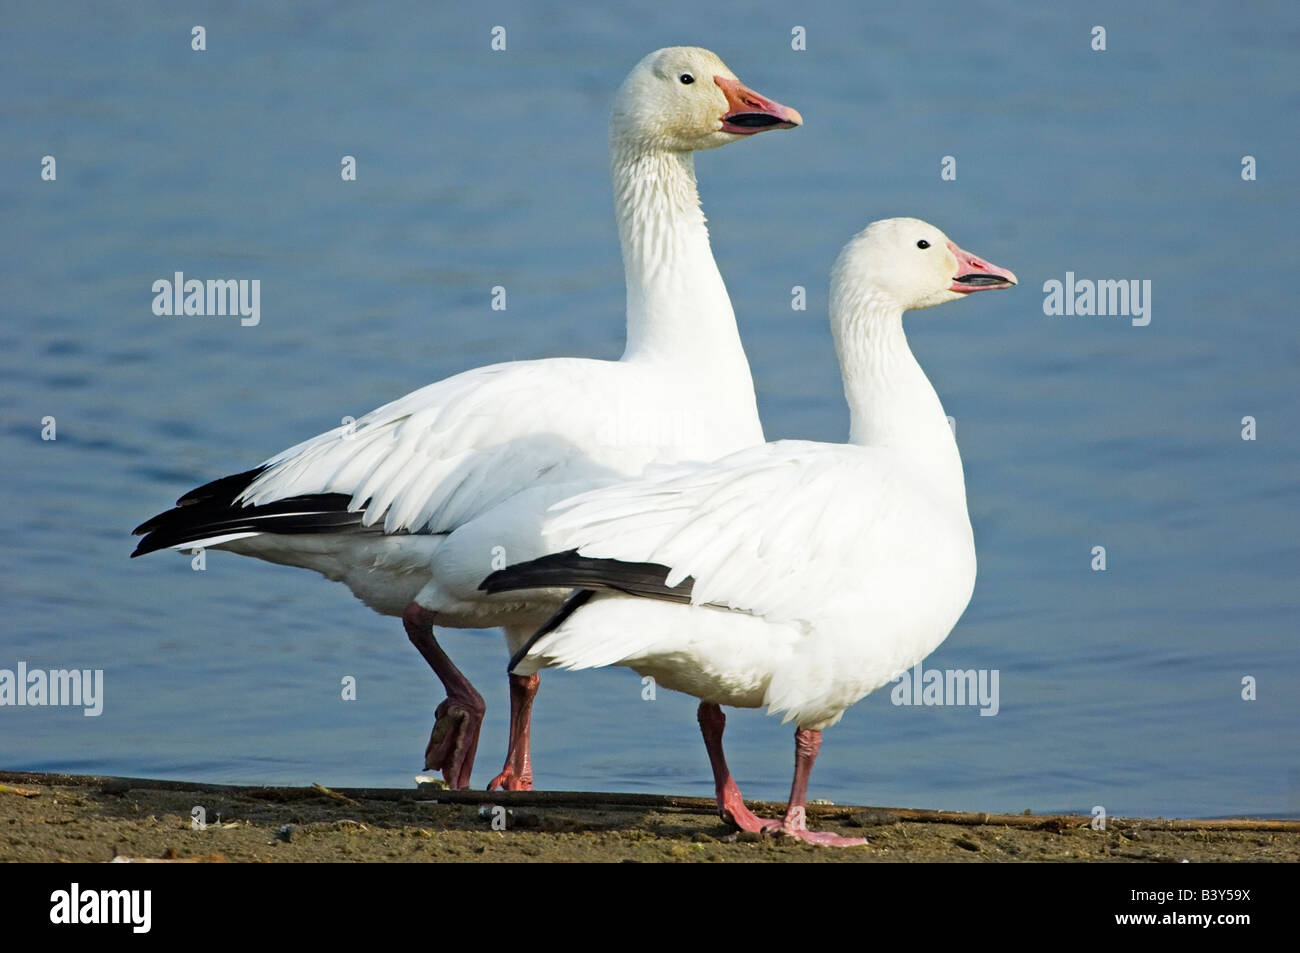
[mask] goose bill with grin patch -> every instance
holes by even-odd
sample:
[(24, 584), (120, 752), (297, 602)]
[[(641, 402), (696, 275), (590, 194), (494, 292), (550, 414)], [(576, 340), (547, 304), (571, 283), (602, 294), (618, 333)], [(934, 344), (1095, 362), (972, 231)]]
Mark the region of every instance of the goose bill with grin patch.
[(967, 293), (983, 290), (1012, 287), (1018, 282), (1013, 272), (990, 263), (962, 249), (949, 241), (947, 247), (957, 260), (958, 268), (949, 290), (960, 293)]
[(801, 114), (796, 110), (768, 99), (744, 86), (739, 80), (715, 76), (715, 82), (727, 97), (728, 111), (722, 118), (722, 131), (742, 135), (749, 135), (769, 129), (779, 128), (788, 129), (802, 124)]

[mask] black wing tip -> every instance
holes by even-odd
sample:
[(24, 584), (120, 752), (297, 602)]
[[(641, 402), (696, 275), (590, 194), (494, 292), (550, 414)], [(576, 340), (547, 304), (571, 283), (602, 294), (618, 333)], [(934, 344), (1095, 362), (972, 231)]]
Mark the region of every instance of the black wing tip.
[(260, 465), (248, 470), (216, 479), (195, 488), (178, 498), (175, 504), (178, 508), (197, 504), (207, 501), (222, 501), (233, 503), (234, 499), (248, 487), (268, 467)]
[(168, 528), (174, 532), (177, 527), (187, 524), (197, 525), (201, 523), (200, 510), (208, 514), (233, 507), (234, 501), (267, 467), (260, 465), (251, 469), (212, 480), (189, 491), (177, 499), (174, 507), (153, 516), (132, 529), (132, 536), (144, 536), (130, 556), (134, 558), (166, 548), (182, 540), (161, 541), (148, 539), (150, 535), (160, 531), (166, 537)]
[(161, 520), (169, 513), (174, 511), (170, 510), (157, 514), (140, 524), (132, 530), (132, 536), (144, 536), (153, 531)]
[(478, 589), (490, 594), (532, 588), (545, 588), (563, 583), (551, 583), (546, 581), (558, 572), (563, 573), (570, 565), (572, 560), (581, 559), (576, 548), (570, 550), (511, 565), (491, 573), (479, 584)]
[(492, 573), (480, 583), (479, 589), (488, 593), (497, 593), (526, 589), (556, 588), (609, 590), (630, 595), (683, 603), (690, 603), (694, 579), (689, 577), (673, 587), (666, 586), (666, 579), (672, 569), (661, 564), (628, 562), (615, 559), (581, 556), (576, 548), (513, 565)]
[(156, 515), (137, 526), (132, 532), (133, 536), (140, 537), (133, 552), (130, 554), (130, 558), (135, 558), (166, 548), (166, 544), (160, 543), (158, 538), (166, 523), (175, 520), (176, 508)]
[(132, 559), (158, 551), (170, 548), (186, 540), (157, 533), (149, 532), (143, 539), (139, 540), (133, 552), (129, 555)]
[(362, 526), (364, 512), (350, 509), (351, 498), (345, 494), (334, 493), (288, 498), (267, 504), (244, 506), (209, 504), (174, 508), (151, 521), (146, 534), (137, 547), (135, 555), (202, 541), (217, 536), (268, 534), (296, 535), (342, 533), (384, 533), (382, 525)]
[(134, 559), (158, 551), (170, 548), (178, 544), (182, 540), (168, 540), (164, 538), (153, 538), (153, 533), (138, 541), (135, 549), (130, 554), (130, 558)]
[(132, 554), (133, 558), (153, 552), (232, 533), (267, 533), (298, 534), (370, 531), (361, 526), (362, 513), (351, 509), (351, 497), (342, 493), (324, 493), (300, 495), (255, 505), (237, 503), (239, 497), (267, 467), (259, 467), (213, 480), (181, 496), (174, 507), (150, 518), (133, 529), (133, 535), (143, 537)]

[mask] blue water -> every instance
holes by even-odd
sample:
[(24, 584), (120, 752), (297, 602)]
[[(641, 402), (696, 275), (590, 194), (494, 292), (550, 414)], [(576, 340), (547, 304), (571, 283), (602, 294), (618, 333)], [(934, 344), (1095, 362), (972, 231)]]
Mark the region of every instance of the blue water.
[[(841, 440), (848, 424), (825, 318), (827, 270), (842, 242), (873, 218), (915, 214), (1021, 277), (1021, 287), (911, 316), (910, 340), (957, 423), (981, 567), (972, 606), (927, 667), (998, 669), (1001, 709), (898, 707), (879, 691), (828, 731), (811, 794), (841, 801), (954, 809), (1184, 815), (1299, 814), (1300, 324), (1296, 311), (1300, 9), (1290, 3), (1092, 3), (1076, 12), (1017, 3), (749, 5), (658, 0), (586, 12), (540, 13), (507, 1), (482, 10), (423, 3), (266, 10), (251, 2), (194, 12), (170, 3), (6, 4), (0, 43), (0, 274), (0, 459), (0, 666), (104, 668), (105, 712), (0, 707), (0, 767), (231, 781), (408, 786), (442, 693), (399, 627), (316, 575), (209, 552), (206, 572), (167, 552), (131, 562), (129, 529), (199, 483), (237, 470), (422, 384), (479, 364), (528, 357), (620, 354), (623, 286), (606, 171), (605, 119), (616, 85), (645, 51), (680, 42), (713, 47), (749, 85), (804, 112), (807, 125), (699, 157), (701, 192), (755, 374), (768, 436)], [(648, 703), (631, 671), (544, 675), (534, 726), (537, 781), (543, 788), (711, 793), (691, 699), (664, 692)], [(262, 323), (153, 315), (151, 282), (173, 274), (261, 279)], [(789, 789), (790, 729), (756, 712), (734, 712), (727, 732), (730, 760), (746, 795), (781, 799)], [(1045, 317), (1041, 287), (1066, 275), (1152, 281), (1151, 325), (1117, 317)], [(494, 632), (442, 632), (442, 639), (490, 704), (475, 783), (496, 773), (506, 734), (505, 655)], [(490, 310), (489, 288), (507, 286), (509, 311)], [(488, 50), (494, 24), (507, 26), (507, 52)], [(358, 181), (340, 181), (340, 158), (357, 156)], [(194, 23), (207, 27), (207, 52), (189, 50)], [(794, 284), (808, 287), (808, 311), (790, 310)], [(1092, 26), (1107, 27), (1107, 51), (1090, 50)], [(358, 679), (357, 701), (339, 700), (344, 675)], [(1258, 181), (1241, 180), (1242, 156), (1256, 156)], [(790, 50), (792, 26), (807, 28), (807, 51)], [(57, 181), (39, 178), (45, 154), (57, 157)], [(957, 158), (957, 180), (940, 180), (942, 156)], [(57, 418), (57, 441), (40, 440), (44, 416)], [(1093, 546), (1106, 547), (1107, 571), (1091, 571)], [(1257, 440), (1240, 439), (1245, 415), (1257, 418)], [(1243, 677), (1257, 679), (1257, 700), (1241, 699)]]

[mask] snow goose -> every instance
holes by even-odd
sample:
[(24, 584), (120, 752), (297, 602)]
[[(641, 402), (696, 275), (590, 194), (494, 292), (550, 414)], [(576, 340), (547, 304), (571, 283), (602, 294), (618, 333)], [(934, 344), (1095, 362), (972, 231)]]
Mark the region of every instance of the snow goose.
[[(678, 464), (577, 496), (554, 507), (544, 527), (553, 554), (490, 574), (482, 587), (496, 593), (533, 585), (578, 589), (512, 659), (512, 671), (523, 676), (544, 667), (583, 668), (619, 664), (701, 700), (698, 717), (714, 774), (719, 814), (746, 831), (779, 831), (815, 844), (849, 845), (864, 842), (806, 829), (806, 788), (824, 728), (838, 722), (846, 708), (924, 658), (942, 642), (965, 609), (973, 590), (976, 562), (959, 453), (938, 396), (906, 344), (902, 312), (953, 301), (971, 292), (1014, 285), (1015, 276), (960, 249), (934, 226), (913, 218), (877, 221), (847, 243), (833, 270), (830, 317), (852, 421), (847, 445), (784, 440), (742, 450), (715, 462)], [(761, 820), (746, 809), (725, 762), (721, 741), (725, 720), (720, 705), (766, 709), (796, 723), (794, 779), (787, 811), (781, 822)]]
[[(344, 584), (377, 612), (402, 617), (407, 634), (447, 689), (425, 755), (426, 770), (440, 770), (453, 787), (468, 786), (484, 710), (483, 699), (437, 643), (432, 627), (503, 627), (512, 652), (551, 614), (563, 593), (487, 598), (476, 587), (488, 570), (545, 553), (538, 532), (548, 505), (610, 477), (637, 475), (650, 463), (714, 458), (763, 440), (749, 369), (727, 293), (714, 261), (696, 187), (692, 153), (802, 122), (799, 114), (746, 88), (714, 53), (683, 46), (651, 53), (632, 70), (617, 95), (611, 122), (612, 168), (619, 234), (626, 275), (627, 347), (620, 361), (557, 359), (507, 363), (478, 368), (424, 387), (355, 421), (294, 446), (252, 469), (200, 486), (134, 531), (143, 536), (133, 556), (161, 549), (215, 548), (313, 570)], [(528, 726), (537, 677), (511, 677), (510, 741), (505, 766), (489, 787), (531, 788)]]

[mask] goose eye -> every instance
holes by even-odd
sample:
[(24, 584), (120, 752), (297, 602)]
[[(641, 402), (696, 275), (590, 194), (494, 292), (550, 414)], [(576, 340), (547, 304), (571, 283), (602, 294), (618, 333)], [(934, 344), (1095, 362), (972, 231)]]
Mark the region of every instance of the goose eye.
[(926, 240), (923, 239), (918, 241), (916, 247), (920, 249), (926, 249), (930, 247), (930, 243)]
[(695, 79), (691, 73), (682, 73), (679, 78), (681, 83), (684, 85), (688, 85), (694, 83)]

